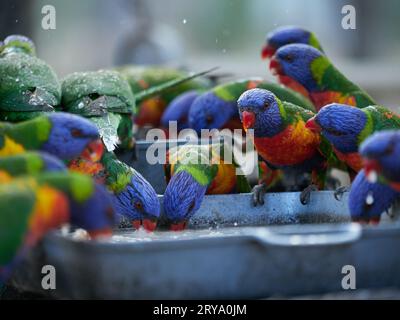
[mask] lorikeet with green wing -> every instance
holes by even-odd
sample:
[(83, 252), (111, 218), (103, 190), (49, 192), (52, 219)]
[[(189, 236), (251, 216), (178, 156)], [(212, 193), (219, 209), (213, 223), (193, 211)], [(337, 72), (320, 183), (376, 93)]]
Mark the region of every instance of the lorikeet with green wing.
[(290, 44), (284, 46), (277, 50), (270, 63), (270, 68), (273, 73), (277, 75), (279, 82), (299, 92), (301, 92), (310, 99), (318, 110), (324, 106), (331, 103), (341, 103), (362, 108), (372, 105), (376, 105), (375, 101), (364, 91), (358, 86), (346, 78), (329, 60), (321, 51), (311, 46), (303, 44)]
[(61, 98), (61, 86), (53, 69), (43, 61), (39, 59), (35, 56), (35, 48), (33, 42), (24, 36), (13, 35), (6, 38), (0, 48), (0, 120), (5, 121), (17, 122), (33, 118), (45, 112), (53, 111), (59, 106)]
[(98, 166), (85, 159), (79, 158), (73, 160), (69, 166), (70, 170), (88, 174), (94, 177), (97, 182), (105, 184), (109, 190), (114, 194), (113, 198), (117, 214), (122, 217), (129, 220), (134, 228), (139, 229), (142, 225), (146, 231), (155, 231), (160, 213), (160, 206), (157, 194), (154, 189), (146, 179), (136, 170), (117, 159), (113, 152), (105, 152)]
[[(363, 162), (359, 150), (360, 145), (367, 137), (376, 132), (391, 129), (400, 129), (400, 117), (390, 110), (380, 106), (370, 106), (362, 109), (354, 108), (340, 104), (334, 103), (324, 107), (312, 118), (307, 121), (306, 127), (313, 131), (321, 133), (329, 142), (338, 158), (346, 164), (352, 177), (357, 172), (361, 170), (363, 166)], [(337, 190), (336, 197), (348, 189), (348, 187), (344, 187)]]
[(95, 125), (86, 119), (75, 115), (59, 112), (55, 113), (49, 113), (33, 119), (18, 123), (12, 124), (13, 123), (0, 122), (0, 156), (4, 156), (22, 153), (26, 150), (34, 150), (47, 152), (62, 160), (68, 161), (78, 156), (87, 158), (94, 162), (101, 158), (103, 151), (103, 146), (99, 138), (99, 132)]
[(0, 185), (0, 277), (4, 280), (8, 278), (12, 269), (24, 253), (37, 243), (47, 232), (68, 223), (75, 227), (85, 229), (94, 238), (111, 234), (111, 229), (115, 223), (114, 211), (110, 195), (102, 186), (95, 184), (90, 177), (74, 173), (66, 173), (52, 172), (29, 177), (18, 178), (7, 184)]
[(265, 43), (260, 54), (263, 59), (271, 58), (279, 48), (285, 45), (292, 44), (306, 44), (311, 46), (317, 49), (323, 53), (323, 50), (319, 41), (314, 33), (301, 27), (295, 26), (282, 26), (284, 27), (279, 27), (267, 34)]
[[(148, 97), (138, 100), (138, 113), (135, 118), (135, 122), (139, 127), (147, 125), (154, 127), (159, 127), (163, 112), (171, 101), (180, 94), (190, 90), (203, 90), (211, 87), (211, 81), (204, 78), (198, 78), (183, 83), (151, 97)], [(128, 81), (134, 94), (142, 92), (143, 90), (163, 84), (169, 81), (187, 77), (189, 73), (182, 70), (170, 68), (154, 66), (123, 66), (116, 69), (128, 80)]]
[[(306, 127), (306, 121), (314, 116), (313, 112), (290, 103), (282, 101), (271, 92), (267, 90), (258, 88), (247, 91), (240, 96), (238, 103), (240, 117), (246, 131), (253, 129), (252, 133), (254, 144), (258, 153), (271, 168), (311, 173), (313, 185), (306, 189), (301, 196), (302, 203), (307, 203), (311, 191), (316, 187), (320, 189), (324, 187), (327, 168), (328, 166), (340, 165), (332, 151), (329, 144), (317, 133)], [(263, 203), (262, 199), (265, 191), (265, 185), (257, 187), (254, 191), (254, 204)]]
[(42, 172), (61, 171), (66, 171), (67, 169), (65, 165), (62, 161), (51, 155), (47, 153), (43, 152), (35, 152), (32, 151), (3, 157), (0, 157), (0, 184), (6, 182), (10, 181), (14, 177), (24, 175), (28, 175), (37, 174)]
[[(185, 228), (188, 221), (199, 208), (201, 204), (205, 194), (223, 194), (235, 192), (250, 192), (251, 189), (245, 176), (236, 174), (240, 171), (233, 156), (227, 145), (221, 144), (212, 144), (208, 145), (186, 145), (169, 149), (168, 162), (166, 166), (166, 176), (169, 181), (164, 196), (164, 209), (165, 215), (170, 225), (171, 230), (179, 231)], [(230, 156), (225, 156), (226, 152), (230, 152)]]
[[(279, 99), (296, 104), (306, 109), (315, 110), (311, 102), (296, 92), (280, 85), (265, 81), (260, 78), (247, 78), (222, 84), (202, 94), (194, 100), (189, 110), (188, 118), (189, 122), (189, 127), (200, 133), (202, 129), (219, 129), (225, 127), (242, 128), (237, 109), (237, 101), (241, 94), (247, 90), (255, 88), (260, 88), (268, 90), (274, 93)], [(230, 126), (231, 122), (236, 122), (236, 126)]]
[(340, 104), (334, 103), (324, 107), (312, 118), (308, 119), (306, 127), (316, 132), (320, 132), (331, 144), (335, 153), (340, 160), (346, 163), (349, 168), (356, 172), (360, 171), (363, 166), (362, 158), (359, 153), (359, 148), (362, 142), (369, 136), (378, 131), (393, 129), (400, 129), (400, 116), (389, 110), (380, 106), (370, 106), (362, 109), (354, 108)]

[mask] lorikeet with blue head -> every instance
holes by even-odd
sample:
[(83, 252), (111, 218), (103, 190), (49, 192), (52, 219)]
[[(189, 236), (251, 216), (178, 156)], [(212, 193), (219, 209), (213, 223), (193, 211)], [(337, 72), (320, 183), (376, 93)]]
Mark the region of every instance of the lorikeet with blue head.
[(225, 127), (233, 129), (237, 128), (240, 129), (242, 128), (237, 110), (237, 101), (241, 94), (247, 90), (255, 88), (260, 88), (268, 90), (274, 93), (281, 100), (293, 103), (307, 109), (315, 110), (310, 101), (299, 94), (291, 90), (280, 85), (265, 81), (260, 78), (249, 78), (219, 85), (212, 89), (202, 94), (194, 100), (190, 108), (188, 116), (190, 128), (194, 129), (198, 134), (203, 129), (219, 129)]
[(386, 131), (376, 132), (365, 140), (360, 147), (360, 153), (364, 161), (364, 167), (367, 177), (370, 181), (372, 183), (376, 182), (390, 186), (395, 191), (400, 192), (400, 130), (388, 130)]
[(4, 156), (22, 153), (27, 150), (34, 150), (47, 152), (62, 160), (68, 161), (78, 156), (86, 157), (92, 161), (96, 161), (100, 159), (103, 153), (103, 145), (99, 138), (99, 132), (95, 125), (86, 119), (75, 115), (59, 112), (55, 113), (49, 113), (33, 119), (13, 124), (12, 123), (0, 122), (0, 156)]
[(358, 86), (345, 77), (330, 61), (321, 51), (309, 45), (303, 44), (291, 44), (280, 47), (270, 61), (270, 69), (278, 78), (279, 82), (301, 93), (310, 99), (318, 110), (324, 106), (331, 103), (340, 103), (363, 108), (372, 105), (376, 105), (376, 102), (364, 91)]
[(110, 195), (101, 185), (95, 184), (90, 177), (74, 173), (50, 172), (28, 177), (17, 178), (6, 184), (0, 185), (0, 276), (2, 280), (6, 280), (15, 265), (25, 253), (41, 239), (47, 232), (68, 223), (75, 227), (85, 229), (93, 239), (102, 236), (109, 236), (115, 223), (114, 211)]
[(157, 221), (160, 215), (160, 205), (157, 194), (151, 185), (138, 171), (117, 159), (114, 153), (110, 152), (105, 152), (98, 166), (85, 159), (79, 158), (73, 160), (69, 165), (69, 169), (73, 171), (88, 174), (94, 177), (96, 181), (106, 185), (109, 190), (114, 194), (113, 198), (116, 211), (119, 216), (130, 221), (134, 229), (139, 229), (142, 225), (146, 231), (154, 231), (157, 225)]
[(301, 27), (295, 26), (282, 26), (284, 27), (279, 27), (267, 34), (265, 43), (260, 54), (263, 59), (271, 58), (276, 52), (280, 47), (290, 44), (304, 44), (309, 45), (323, 52), (321, 45), (314, 33)]
[(363, 163), (359, 152), (359, 148), (361, 144), (367, 137), (376, 132), (391, 129), (400, 129), (400, 117), (390, 110), (380, 106), (370, 106), (362, 109), (354, 108), (340, 104), (334, 103), (324, 107), (312, 118), (307, 121), (306, 127), (316, 132), (320, 132), (329, 142), (332, 146), (335, 153), (340, 160), (346, 163), (349, 168), (356, 172), (362, 169)]
[[(138, 112), (135, 118), (135, 124), (140, 127), (145, 126), (159, 127), (163, 112), (172, 100), (179, 95), (187, 91), (194, 90), (203, 90), (211, 87), (211, 81), (205, 78), (196, 78), (178, 85), (150, 97), (145, 97), (138, 100)], [(152, 87), (158, 86), (174, 80), (187, 77), (189, 73), (185, 71), (177, 69), (155, 66), (123, 66), (116, 69), (127, 79), (134, 95), (139, 93)]]
[[(223, 144), (212, 144), (208, 145), (186, 145), (169, 149), (168, 160), (166, 167), (166, 176), (169, 181), (164, 196), (164, 211), (171, 230), (183, 230), (186, 226), (188, 221), (199, 208), (201, 204), (205, 194), (223, 194), (237, 192), (250, 192), (250, 186), (245, 176), (240, 174), (240, 170), (228, 146)], [(225, 157), (226, 152), (229, 152), (231, 156)]]
[[(282, 101), (270, 91), (258, 88), (247, 91), (241, 95), (238, 101), (239, 114), (245, 130), (254, 130), (251, 134), (258, 153), (270, 168), (294, 171), (311, 173), (313, 184), (302, 192), (300, 199), (303, 204), (309, 201), (310, 192), (324, 187), (328, 165), (333, 166), (339, 163), (327, 142), (317, 133), (306, 127), (306, 121), (315, 116), (313, 112), (290, 103)], [(265, 184), (254, 188), (254, 204), (263, 203), (263, 197), (265, 190)]]
[(37, 152), (29, 151), (23, 153), (2, 157), (0, 157), (0, 184), (6, 182), (10, 181), (14, 177), (24, 175), (28, 175), (37, 174), (42, 172), (63, 171), (67, 171), (66, 165), (62, 161), (55, 157), (47, 153), (43, 152)]
[(352, 220), (362, 223), (367, 223), (376, 224), (380, 221), (382, 213), (389, 210), (389, 208), (400, 198), (400, 193), (394, 190), (389, 186), (380, 182), (376, 182), (372, 183), (368, 181), (365, 170), (363, 168), (357, 175), (352, 184), (349, 195), (348, 203)]
[(45, 112), (54, 111), (59, 106), (61, 98), (61, 86), (53, 69), (43, 61), (39, 59), (35, 56), (35, 47), (33, 43), (29, 38), (18, 35), (13, 35), (6, 38), (0, 46), (0, 121), (6, 121), (17, 122), (33, 118)]

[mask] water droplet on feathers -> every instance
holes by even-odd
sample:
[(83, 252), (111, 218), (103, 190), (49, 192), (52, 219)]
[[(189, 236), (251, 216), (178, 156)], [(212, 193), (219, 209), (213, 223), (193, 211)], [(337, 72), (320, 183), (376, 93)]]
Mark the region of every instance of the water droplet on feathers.
[(372, 205), (374, 203), (374, 199), (373, 194), (372, 192), (369, 192), (365, 200), (367, 205)]
[(371, 183), (376, 183), (378, 179), (378, 175), (376, 171), (374, 170), (372, 170), (372, 172), (371, 170), (367, 176), (367, 180)]

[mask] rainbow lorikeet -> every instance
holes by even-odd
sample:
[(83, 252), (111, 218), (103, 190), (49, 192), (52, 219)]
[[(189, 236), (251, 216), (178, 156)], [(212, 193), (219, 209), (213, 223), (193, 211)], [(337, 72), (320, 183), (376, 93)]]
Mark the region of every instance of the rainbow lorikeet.
[(362, 109), (354, 108), (345, 105), (333, 103), (324, 107), (312, 118), (307, 121), (306, 127), (314, 131), (319, 132), (327, 139), (332, 146), (335, 153), (340, 160), (347, 164), (347, 166), (355, 172), (361, 171), (363, 165), (362, 159), (358, 151), (361, 144), (366, 138), (375, 132), (390, 129), (400, 129), (400, 117), (390, 110), (380, 106), (370, 106)]
[(90, 121), (78, 116), (60, 112), (55, 113), (49, 113), (33, 119), (13, 124), (4, 122), (0, 122), (0, 156), (4, 156), (22, 153), (26, 150), (34, 150), (47, 152), (62, 160), (70, 160), (80, 155), (93, 161), (101, 159), (103, 151), (103, 147), (99, 137), (98, 129)]
[(164, 196), (164, 212), (171, 229), (176, 231), (184, 229), (188, 221), (199, 208), (201, 204), (205, 194), (222, 194), (236, 192), (249, 192), (251, 189), (244, 175), (237, 175), (239, 169), (231, 153), (231, 157), (225, 158), (225, 153), (230, 151), (222, 144), (212, 144), (208, 145), (186, 145), (169, 149), (168, 160), (166, 167), (166, 176), (169, 181)]
[(271, 58), (280, 47), (290, 44), (304, 44), (309, 45), (323, 52), (322, 48), (319, 41), (313, 32), (297, 26), (282, 26), (284, 27), (279, 27), (267, 34), (265, 43), (260, 54), (263, 59)]
[(71, 74), (64, 78), (62, 82), (62, 106), (64, 111), (80, 115), (88, 118), (95, 123), (100, 133), (100, 135), (108, 151), (113, 151), (118, 144), (124, 149), (128, 149), (132, 147), (133, 143), (132, 138), (132, 118), (135, 107), (135, 99), (128, 83), (117, 71), (101, 70), (93, 72), (79, 72)]
[(154, 231), (160, 214), (160, 205), (157, 194), (154, 189), (150, 184), (139, 172), (117, 159), (115, 155), (111, 152), (105, 152), (99, 164), (94, 164), (87, 160), (82, 158), (75, 158), (69, 165), (70, 170), (91, 175), (98, 182), (106, 185), (109, 191), (113, 193), (113, 199), (116, 213), (120, 216), (130, 221), (135, 229), (139, 229), (142, 225), (148, 231)]
[(352, 220), (357, 222), (375, 224), (379, 223), (382, 213), (388, 210), (400, 197), (400, 193), (395, 191), (389, 186), (380, 182), (372, 183), (368, 181), (364, 168), (357, 175), (352, 184), (349, 195), (348, 204)]
[(177, 121), (177, 130), (179, 131), (184, 129), (189, 128), (188, 117), (189, 110), (192, 104), (196, 98), (200, 95), (202, 91), (196, 90), (190, 90), (183, 93), (174, 98), (168, 105), (163, 114), (161, 120), (161, 126), (165, 128), (169, 128), (169, 122), (173, 121)]
[(273, 73), (277, 75), (279, 82), (297, 91), (302, 93), (310, 99), (318, 110), (324, 106), (331, 103), (341, 103), (362, 108), (372, 105), (376, 105), (373, 99), (364, 91), (345, 77), (329, 60), (322, 52), (311, 46), (303, 44), (290, 44), (279, 48), (270, 61), (270, 68)]
[(15, 179), (11, 182), (0, 186), (0, 274), (3, 280), (9, 276), (12, 268), (22, 254), (37, 243), (49, 230), (57, 228), (66, 223), (70, 223), (72, 226), (85, 229), (94, 238), (111, 234), (111, 228), (115, 225), (114, 211), (109, 193), (101, 186), (94, 183), (90, 177), (74, 173), (51, 172), (29, 177), (23, 177)]
[(65, 165), (62, 161), (47, 153), (43, 152), (37, 152), (29, 151), (27, 152), (21, 153), (4, 157), (0, 157), (0, 183), (8, 182), (14, 177), (22, 175), (26, 175), (37, 174), (42, 172), (61, 171), (66, 171), (67, 169)]
[(6, 121), (17, 122), (33, 118), (45, 112), (54, 111), (59, 106), (61, 98), (61, 88), (57, 77), (53, 69), (43, 61), (39, 59), (35, 56), (35, 48), (33, 43), (30, 39), (23, 36), (12, 35), (6, 38), (0, 47), (0, 121)]
[[(168, 104), (176, 97), (182, 93), (191, 90), (202, 90), (211, 87), (211, 82), (204, 78), (198, 78), (180, 84), (150, 97), (144, 97), (137, 100), (138, 104), (138, 112), (135, 118), (135, 124), (140, 127), (145, 126), (159, 127), (162, 115)], [(187, 77), (189, 73), (181, 70), (170, 68), (154, 66), (127, 66), (116, 68), (127, 80), (132, 90), (135, 95), (152, 87), (158, 86), (170, 81)]]
[[(251, 134), (257, 152), (270, 168), (286, 171), (311, 173), (313, 184), (302, 192), (300, 200), (303, 204), (308, 203), (310, 191), (323, 188), (325, 183), (327, 167), (339, 164), (328, 143), (317, 133), (306, 127), (306, 121), (314, 116), (313, 112), (287, 102), (283, 102), (268, 90), (256, 88), (245, 92), (240, 97), (238, 101), (239, 114), (245, 130), (254, 130)], [(265, 191), (265, 185), (255, 187), (253, 200), (254, 204), (263, 203), (262, 199)]]
[(364, 167), (367, 177), (371, 183), (378, 182), (389, 186), (395, 191), (400, 192), (400, 130), (388, 130), (384, 131), (376, 132), (365, 140), (361, 145), (359, 151), (364, 160)]
[(229, 126), (230, 122), (237, 122), (236, 128), (242, 128), (237, 110), (237, 101), (241, 94), (247, 90), (255, 88), (260, 88), (268, 90), (272, 92), (282, 100), (296, 104), (307, 109), (315, 110), (310, 102), (305, 98), (299, 94), (291, 90), (280, 85), (265, 81), (260, 78), (249, 78), (219, 85), (212, 89), (204, 93), (194, 100), (190, 108), (188, 116), (189, 122), (189, 127), (200, 133), (202, 129), (217, 129)]

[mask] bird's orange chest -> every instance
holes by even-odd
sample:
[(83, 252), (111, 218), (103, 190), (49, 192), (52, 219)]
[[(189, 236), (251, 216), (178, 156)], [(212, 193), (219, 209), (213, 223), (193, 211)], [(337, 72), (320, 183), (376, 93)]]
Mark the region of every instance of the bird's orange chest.
[(337, 156), (339, 160), (346, 163), (350, 168), (357, 172), (359, 172), (363, 167), (363, 161), (359, 153), (357, 152), (356, 152), (345, 154), (341, 152), (334, 148), (334, 151)]
[(258, 152), (264, 160), (274, 165), (281, 166), (287, 166), (299, 164), (311, 158), (315, 154), (320, 143), (320, 139), (319, 135), (314, 133), (306, 128), (304, 121), (298, 121), (296, 124), (287, 126), (282, 132), (272, 137), (254, 138), (254, 143)]

